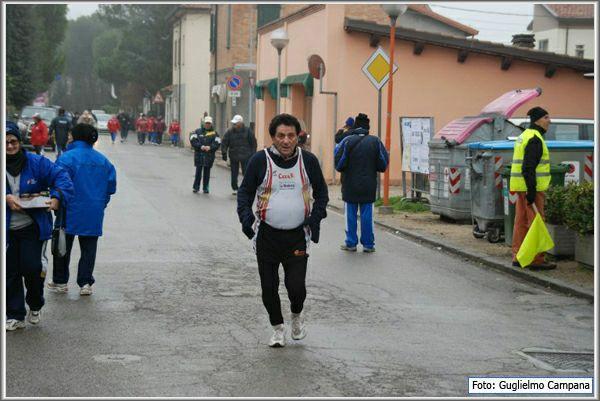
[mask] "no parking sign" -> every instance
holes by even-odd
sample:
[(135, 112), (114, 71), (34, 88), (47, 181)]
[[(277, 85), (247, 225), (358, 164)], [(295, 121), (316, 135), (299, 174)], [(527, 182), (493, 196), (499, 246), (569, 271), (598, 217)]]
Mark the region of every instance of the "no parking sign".
[(233, 75), (227, 79), (227, 85), (229, 89), (233, 91), (237, 91), (240, 90), (243, 82), (241, 77), (238, 75)]

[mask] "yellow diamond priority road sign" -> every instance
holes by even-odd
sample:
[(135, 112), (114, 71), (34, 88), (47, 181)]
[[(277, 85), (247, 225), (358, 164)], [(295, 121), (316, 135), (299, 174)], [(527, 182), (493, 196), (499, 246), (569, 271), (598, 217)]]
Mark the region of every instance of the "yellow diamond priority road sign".
[[(381, 47), (378, 47), (377, 49), (370, 57), (362, 67), (363, 72), (378, 91), (387, 83), (389, 77), (389, 57)], [(398, 67), (395, 63), (394, 65), (393, 72), (395, 73)]]

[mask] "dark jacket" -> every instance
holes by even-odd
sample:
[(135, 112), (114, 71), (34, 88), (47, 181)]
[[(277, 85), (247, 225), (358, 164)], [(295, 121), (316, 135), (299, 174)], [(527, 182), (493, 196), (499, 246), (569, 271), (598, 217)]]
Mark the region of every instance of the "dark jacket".
[(128, 130), (130, 125), (130, 118), (128, 114), (123, 112), (117, 115), (117, 119), (119, 120), (120, 125), (122, 129)]
[[(255, 218), (252, 208), (255, 198), (257, 189), (261, 184), (265, 176), (267, 169), (267, 159), (264, 151), (261, 150), (253, 155), (250, 159), (248, 163), (247, 169), (237, 195), (237, 209), (239, 220), (244, 228), (251, 228), (255, 220)], [(317, 243), (319, 240), (320, 228), (320, 221), (327, 216), (326, 207), (329, 200), (327, 185), (324, 179), (320, 165), (316, 156), (309, 152), (302, 150), (303, 159), (306, 170), (312, 189), (312, 196), (315, 202), (312, 206), (311, 213), (305, 224), (310, 227), (313, 242)], [(298, 156), (285, 160), (270, 149), (268, 151), (270, 156), (276, 165), (282, 168), (290, 168), (296, 164)]]
[(61, 145), (66, 145), (68, 138), (68, 133), (72, 128), (72, 124), (71, 119), (63, 115), (62, 116), (58, 116), (53, 119), (50, 125), (49, 130), (51, 136), (54, 132), (56, 144)]
[(389, 161), (389, 156), (382, 142), (376, 137), (369, 135), (367, 130), (363, 128), (352, 129), (349, 135), (338, 146), (335, 153), (335, 164), (336, 170), (342, 172), (342, 198), (345, 202), (362, 204), (375, 202), (376, 198), (377, 176), (377, 172), (385, 172)]
[(246, 160), (256, 152), (257, 146), (257, 142), (252, 131), (247, 127), (245, 126), (240, 129), (233, 128), (233, 127), (226, 131), (222, 141), (221, 149), (224, 161), (228, 158), (235, 160)]
[[(215, 157), (215, 153), (219, 148), (221, 141), (220, 137), (216, 131), (208, 131), (204, 128), (199, 128), (190, 135), (190, 143), (194, 150), (194, 164), (197, 168), (198, 166), (207, 167), (212, 167)], [(201, 146), (210, 146), (210, 150), (206, 151), (201, 150)]]
[(335, 135), (335, 143), (338, 144), (344, 139), (348, 136), (350, 135), (350, 129), (340, 128)]

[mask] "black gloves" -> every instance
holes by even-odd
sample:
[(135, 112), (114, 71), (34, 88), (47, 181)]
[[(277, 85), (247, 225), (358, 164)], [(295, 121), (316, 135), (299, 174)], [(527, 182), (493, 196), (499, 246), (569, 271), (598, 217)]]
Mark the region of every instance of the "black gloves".
[(536, 192), (534, 191), (527, 191), (526, 196), (527, 201), (528, 205), (530, 205), (534, 203), (536, 196)]
[(243, 233), (249, 238), (247, 239), (253, 239), (255, 234), (254, 229), (253, 231), (252, 225), (246, 226), (248, 225), (243, 225), (242, 228)]
[(255, 232), (253, 229), (253, 224), (255, 220), (254, 216), (252, 215), (251, 215), (244, 219), (242, 223), (242, 230), (244, 234), (249, 238), (247, 239), (251, 239), (255, 236)]
[(311, 232), (311, 238), (312, 242), (317, 243), (319, 242), (320, 234), (320, 221), (317, 220), (311, 216), (307, 218), (304, 221), (303, 225), (309, 227)]
[(227, 153), (223, 153), (222, 157), (223, 159), (223, 161), (227, 161)]

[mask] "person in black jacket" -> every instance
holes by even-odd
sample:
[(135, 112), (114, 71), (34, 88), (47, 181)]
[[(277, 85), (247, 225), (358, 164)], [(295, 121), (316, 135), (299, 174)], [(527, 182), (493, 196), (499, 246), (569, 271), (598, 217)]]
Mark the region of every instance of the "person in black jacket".
[(203, 193), (208, 194), (209, 190), (210, 171), (215, 159), (215, 153), (220, 146), (221, 140), (216, 131), (214, 130), (212, 117), (206, 116), (204, 119), (204, 127), (198, 129), (190, 135), (190, 141), (191, 145), (194, 149), (194, 163), (196, 168), (195, 179), (193, 185), (193, 192), (196, 193), (199, 191), (200, 182), (202, 179), (203, 185)]
[(242, 116), (236, 114), (231, 122), (234, 125), (224, 135), (222, 143), (222, 156), (225, 161), (229, 155), (231, 170), (231, 185), (234, 196), (237, 192), (238, 188), (238, 175), (241, 164), (242, 174), (245, 174), (248, 161), (251, 155), (256, 152), (257, 146), (256, 140), (252, 131), (244, 125)]
[(58, 116), (53, 119), (50, 125), (49, 130), (49, 135), (54, 135), (57, 153), (57, 158), (66, 151), (67, 144), (68, 140), (68, 135), (72, 128), (71, 119), (65, 115), (65, 109), (61, 107), (58, 112)]
[(335, 136), (335, 143), (338, 144), (346, 137), (349, 135), (349, 131), (353, 128), (354, 122), (354, 118), (352, 117), (348, 117), (346, 121), (344, 126), (338, 130)]
[(356, 117), (354, 128), (350, 131), (348, 136), (341, 141), (335, 152), (335, 170), (342, 172), (342, 198), (345, 203), (346, 231), (346, 240), (340, 249), (355, 252), (358, 241), (357, 234), (357, 213), (360, 209), (361, 225), (361, 235), (360, 240), (364, 252), (374, 252), (373, 207), (376, 199), (377, 173), (386, 171), (389, 159), (389, 155), (379, 138), (369, 135), (369, 120), (367, 115), (361, 113)]
[(130, 118), (128, 114), (122, 110), (121, 110), (117, 117), (119, 121), (121, 129), (120, 135), (121, 137), (120, 142), (123, 143), (127, 141), (128, 132), (130, 128)]
[[(237, 196), (237, 210), (244, 234), (254, 242), (262, 291), (262, 299), (274, 331), (268, 346), (275, 347), (285, 346), (285, 332), (278, 291), (279, 283), (278, 265), (282, 264), (285, 274), (284, 280), (291, 306), (292, 321), (291, 334), (293, 339), (301, 340), (306, 334), (302, 312), (306, 294), (305, 280), (307, 267), (309, 242), (319, 243), (320, 221), (326, 217), (326, 208), (329, 198), (326, 184), (317, 158), (313, 154), (298, 147), (298, 135), (301, 126), (296, 118), (288, 114), (279, 114), (270, 122), (269, 131), (273, 144), (270, 148), (255, 153), (250, 160)], [(256, 196), (256, 215), (251, 211)], [(315, 203), (311, 206), (311, 193)]]

